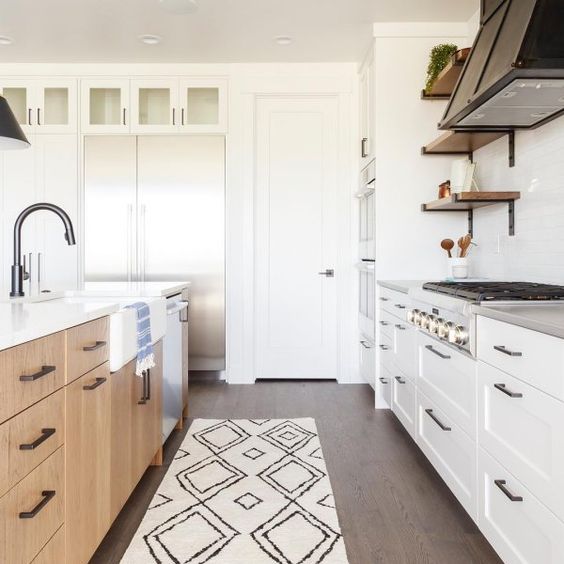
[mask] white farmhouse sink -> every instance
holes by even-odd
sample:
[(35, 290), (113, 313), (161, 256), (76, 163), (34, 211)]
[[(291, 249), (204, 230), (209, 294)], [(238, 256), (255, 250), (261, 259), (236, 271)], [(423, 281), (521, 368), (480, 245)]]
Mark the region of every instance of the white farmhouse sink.
[(114, 302), (120, 306), (120, 310), (110, 315), (109, 341), (110, 345), (110, 372), (115, 372), (137, 356), (137, 320), (136, 309), (126, 309), (127, 306), (139, 301), (147, 303), (150, 309), (151, 321), (151, 336), (153, 345), (165, 335), (167, 318), (166, 309), (166, 300), (162, 298), (140, 298), (130, 297), (126, 298), (88, 297), (66, 298), (67, 302)]

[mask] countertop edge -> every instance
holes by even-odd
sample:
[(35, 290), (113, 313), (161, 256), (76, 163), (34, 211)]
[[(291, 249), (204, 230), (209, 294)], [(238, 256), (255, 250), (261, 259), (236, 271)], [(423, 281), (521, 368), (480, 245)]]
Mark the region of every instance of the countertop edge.
[(414, 287), (422, 286), (424, 282), (417, 280), (377, 280), (377, 285), (396, 291), (401, 293), (408, 294), (410, 289)]

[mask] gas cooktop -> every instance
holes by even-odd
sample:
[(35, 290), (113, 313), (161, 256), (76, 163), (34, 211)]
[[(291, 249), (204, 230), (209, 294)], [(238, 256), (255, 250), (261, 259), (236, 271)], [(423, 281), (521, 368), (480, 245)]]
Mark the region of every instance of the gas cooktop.
[(522, 282), (446, 282), (428, 282), (423, 285), (423, 289), (476, 303), (487, 301), (533, 301), (564, 300), (564, 286)]

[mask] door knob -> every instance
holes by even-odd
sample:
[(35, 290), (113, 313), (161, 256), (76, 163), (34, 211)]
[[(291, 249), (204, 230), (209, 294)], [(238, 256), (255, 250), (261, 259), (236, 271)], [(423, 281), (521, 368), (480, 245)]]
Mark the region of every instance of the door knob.
[(324, 271), (322, 271), (317, 274), (322, 275), (328, 277), (334, 277), (334, 269), (327, 269)]

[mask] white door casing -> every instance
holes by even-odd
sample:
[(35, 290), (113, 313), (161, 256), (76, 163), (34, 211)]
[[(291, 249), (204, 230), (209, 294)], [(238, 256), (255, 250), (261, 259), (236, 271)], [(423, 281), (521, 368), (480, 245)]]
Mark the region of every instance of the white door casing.
[(337, 332), (337, 279), (318, 274), (327, 269), (335, 269), (337, 262), (338, 104), (336, 98), (320, 96), (304, 97), (267, 97), (256, 99), (256, 135), (254, 212), (255, 268), (255, 378), (320, 379), (336, 379), (338, 375)]

